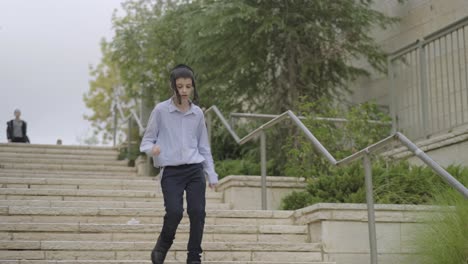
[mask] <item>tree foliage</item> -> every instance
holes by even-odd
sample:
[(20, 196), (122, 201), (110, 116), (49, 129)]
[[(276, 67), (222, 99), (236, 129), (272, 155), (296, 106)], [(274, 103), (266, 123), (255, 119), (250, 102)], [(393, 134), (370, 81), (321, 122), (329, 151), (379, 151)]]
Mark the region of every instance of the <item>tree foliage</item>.
[[(110, 56), (113, 64), (117, 66), (121, 84), (129, 98), (141, 99), (146, 113), (143, 117), (144, 122), (156, 102), (166, 99), (171, 94), (168, 81), (169, 71), (175, 64), (187, 63), (195, 68), (202, 108), (215, 104), (225, 113), (233, 111), (273, 113), (277, 114), (289, 109), (297, 111), (300, 97), (306, 96), (312, 102), (326, 97), (330, 103), (346, 99), (349, 82), (367, 73), (366, 69), (359, 66), (354, 61), (366, 61), (377, 70), (384, 70), (385, 54), (370, 36), (371, 29), (383, 28), (397, 21), (372, 8), (372, 0), (341, 0), (337, 1), (319, 0), (310, 1), (302, 0), (177, 0), (170, 1), (156, 0), (128, 0), (123, 4), (124, 16), (113, 16), (115, 35), (109, 44)], [(288, 129), (280, 129), (273, 136), (278, 142), (270, 153), (275, 153), (273, 158), (281, 160), (283, 139), (295, 132)], [(109, 119), (100, 119), (109, 127)], [(109, 111), (102, 111), (102, 115), (109, 115)], [(232, 153), (240, 152), (231, 148)]]
[[(102, 60), (96, 67), (89, 66), (90, 75), (92, 79), (90, 80), (88, 92), (83, 95), (84, 104), (94, 112), (90, 115), (85, 115), (84, 118), (90, 121), (95, 130), (95, 134), (102, 134), (102, 141), (105, 143), (113, 138), (113, 127), (114, 123), (113, 118), (113, 98), (115, 95), (115, 90), (121, 86), (120, 73), (118, 66), (113, 61), (111, 57), (112, 55), (110, 44), (102, 39), (101, 44)], [(128, 113), (130, 98), (124, 94), (119, 96), (123, 106), (124, 113)]]
[[(312, 102), (306, 98), (299, 105), (300, 114), (305, 117), (302, 121), (306, 126), (314, 135), (336, 159), (342, 159), (361, 149), (382, 139), (390, 134), (390, 117), (378, 109), (377, 105), (371, 102), (353, 106), (348, 108), (339, 108), (335, 107), (325, 100), (320, 100)], [(284, 169), (286, 175), (306, 177), (313, 178), (321, 174), (330, 174), (336, 171), (335, 166), (331, 164), (321, 153), (317, 152), (309, 140), (301, 133), (289, 137), (287, 143), (283, 149), (287, 154)], [(341, 122), (321, 120), (323, 116), (330, 118), (345, 118), (347, 122)]]
[(198, 79), (202, 86), (201, 92), (203, 105), (217, 104), (227, 111), (237, 110), (270, 112), (276, 113), (295, 108), (296, 103), (300, 96), (307, 96), (312, 100), (323, 98), (343, 99), (343, 92), (347, 91), (348, 82), (368, 73), (365, 69), (352, 63), (356, 60), (365, 60), (377, 70), (384, 70), (385, 55), (369, 34), (373, 27), (385, 27), (397, 20), (372, 9), (372, 1), (343, 0), (339, 1), (318, 0), (314, 1), (256, 0), (216, 0), (170, 1), (141, 0), (124, 3), (125, 17), (114, 17), (115, 37), (112, 42), (114, 50), (114, 58), (120, 66), (122, 78), (132, 96), (142, 95), (147, 88), (145, 99), (157, 99), (168, 95), (167, 83), (168, 71), (175, 64), (183, 62), (191, 65), (199, 73)]
[(342, 99), (343, 92), (348, 91), (347, 85), (358, 76), (367, 74), (366, 70), (352, 64), (354, 59), (365, 59), (378, 70), (384, 70), (385, 55), (369, 35), (371, 28), (375, 26), (384, 27), (395, 20), (371, 8), (372, 1), (362, 1), (346, 0), (337, 1), (319, 0), (315, 1), (253, 0), (239, 0), (229, 1), (206, 0), (192, 2), (186, 12), (191, 22), (185, 25), (183, 47), (186, 60), (202, 73), (203, 88), (206, 93), (214, 95), (207, 99), (209, 104), (222, 102), (225, 109), (278, 113), (290, 109), (295, 110), (299, 96), (308, 96), (312, 101), (324, 98)]

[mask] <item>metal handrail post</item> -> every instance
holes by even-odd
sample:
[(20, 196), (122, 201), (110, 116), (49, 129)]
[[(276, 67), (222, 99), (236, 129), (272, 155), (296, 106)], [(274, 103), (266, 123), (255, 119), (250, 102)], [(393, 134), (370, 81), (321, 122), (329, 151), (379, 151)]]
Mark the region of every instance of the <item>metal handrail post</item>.
[(394, 84), (394, 75), (392, 58), (389, 56), (387, 60), (387, 67), (388, 73), (389, 83), (390, 105), (390, 109), (392, 121), (392, 127), (391, 134), (392, 134), (396, 133), (398, 129), (397, 126), (397, 120), (396, 111), (397, 113), (396, 104), (396, 87)]
[(267, 168), (266, 159), (266, 138), (265, 131), (261, 130), (263, 131), (260, 133), (260, 137), (261, 167), (261, 192), (262, 200), (261, 198), (262, 204), (262, 210), (267, 210), (267, 200), (266, 179), (266, 173)]
[(363, 163), (365, 175), (366, 199), (367, 203), (368, 215), (368, 222), (369, 236), (370, 250), (371, 264), (377, 264), (378, 259), (377, 258), (377, 241), (376, 237), (375, 214), (373, 194), (372, 172), (372, 168), (370, 158), (367, 152), (363, 157)]
[(128, 127), (127, 144), (127, 156), (128, 160), (130, 158), (131, 144), (131, 138), (132, 122), (132, 116), (129, 116), (128, 121)]
[(113, 122), (114, 120), (113, 129), (113, 145), (115, 148), (116, 144), (117, 130), (118, 122), (117, 109), (116, 105), (114, 105), (113, 110), (114, 119)]
[(212, 120), (211, 113), (208, 113), (206, 117), (207, 132), (208, 136), (208, 141), (210, 148), (211, 146), (212, 130)]
[(428, 126), (428, 102), (427, 71), (426, 67), (425, 48), (423, 41), (419, 41), (418, 46), (419, 53), (420, 73), (420, 77), (421, 81), (420, 85), (421, 97), (421, 103), (420, 107), (423, 133), (424, 137), (427, 137), (429, 133)]

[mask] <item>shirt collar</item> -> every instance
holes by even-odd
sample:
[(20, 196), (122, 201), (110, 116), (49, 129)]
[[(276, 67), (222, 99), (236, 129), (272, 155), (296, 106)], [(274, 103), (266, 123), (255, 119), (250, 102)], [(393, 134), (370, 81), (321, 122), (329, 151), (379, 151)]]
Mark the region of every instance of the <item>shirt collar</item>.
[[(177, 111), (182, 113), (175, 105), (173, 101), (173, 98), (170, 98), (169, 101), (169, 112), (171, 113)], [(193, 108), (193, 104), (194, 103), (190, 102), (190, 107), (188, 111), (182, 114), (186, 115), (190, 114), (194, 114)]]

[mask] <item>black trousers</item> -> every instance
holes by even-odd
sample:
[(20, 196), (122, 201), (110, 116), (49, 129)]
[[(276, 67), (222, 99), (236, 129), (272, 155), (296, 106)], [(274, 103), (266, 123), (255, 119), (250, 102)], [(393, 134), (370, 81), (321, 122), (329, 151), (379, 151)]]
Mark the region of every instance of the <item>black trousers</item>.
[(27, 143), (27, 141), (26, 137), (13, 137), (12, 140), (12, 142), (19, 143)]
[(160, 234), (160, 245), (161, 249), (167, 251), (171, 246), (174, 240), (177, 228), (183, 216), (183, 198), (184, 190), (186, 193), (187, 207), (187, 211), (190, 221), (190, 234), (187, 248), (188, 254), (187, 259), (191, 261), (200, 261), (202, 250), (201, 245), (203, 234), (206, 214), (205, 211), (206, 200), (205, 196), (206, 190), (206, 182), (202, 164), (189, 164), (177, 166), (168, 166), (164, 168), (161, 184), (164, 198), (164, 204), (166, 212), (162, 230)]

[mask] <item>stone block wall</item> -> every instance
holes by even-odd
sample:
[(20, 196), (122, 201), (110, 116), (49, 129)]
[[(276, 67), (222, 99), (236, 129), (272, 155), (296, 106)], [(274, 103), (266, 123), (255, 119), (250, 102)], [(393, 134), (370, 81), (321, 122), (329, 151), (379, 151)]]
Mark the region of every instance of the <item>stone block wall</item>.
[[(367, 218), (367, 208), (365, 204), (327, 204), (323, 203), (311, 206), (295, 211), (294, 217), (297, 224), (308, 224), (310, 239), (312, 243), (317, 242), (322, 244), (322, 253), (325, 261), (336, 262), (336, 264), (365, 264), (370, 263), (369, 236)], [(400, 205), (380, 205), (375, 205), (378, 260), (380, 264), (392, 264), (411, 263), (406, 261), (411, 259), (417, 252), (415, 242), (418, 231), (426, 225), (426, 221), (434, 214), (440, 214), (444, 210), (438, 207), (430, 206)]]

